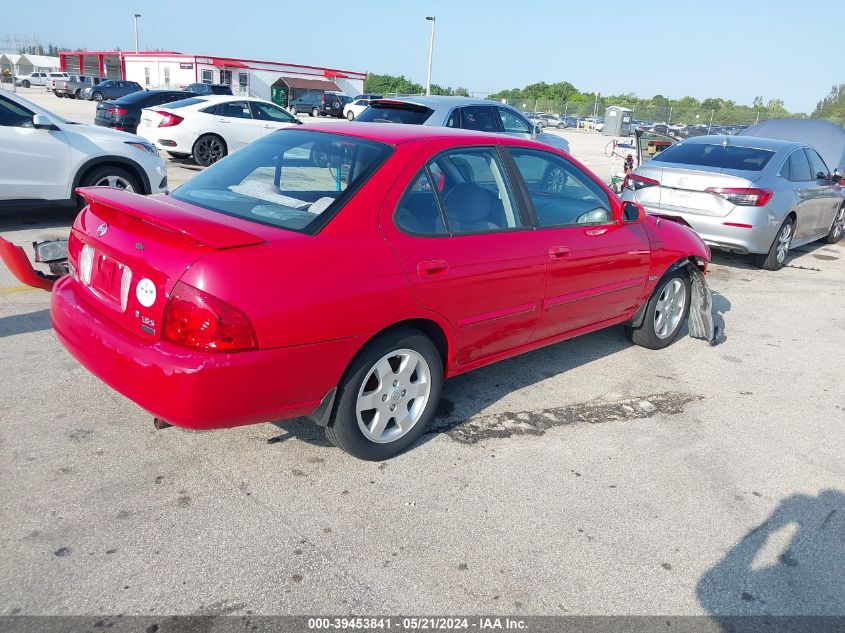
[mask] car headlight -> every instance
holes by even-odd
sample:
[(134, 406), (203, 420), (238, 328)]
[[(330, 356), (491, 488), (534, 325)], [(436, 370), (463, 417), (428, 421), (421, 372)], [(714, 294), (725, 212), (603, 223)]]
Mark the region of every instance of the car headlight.
[(127, 141), (126, 144), (131, 146), (137, 149), (151, 154), (155, 156), (159, 156), (159, 152), (157, 148), (153, 145), (148, 143), (131, 141)]

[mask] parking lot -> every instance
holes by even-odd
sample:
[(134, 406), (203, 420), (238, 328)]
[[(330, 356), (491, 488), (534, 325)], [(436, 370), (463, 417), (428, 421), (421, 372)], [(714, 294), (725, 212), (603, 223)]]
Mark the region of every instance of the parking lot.
[[(659, 353), (630, 345), (619, 326), (556, 345), (448, 380), (434, 429), (411, 451), (384, 463), (360, 462), (327, 443), (321, 430), (302, 420), (209, 432), (153, 429), (151, 416), (101, 383), (70, 357), (51, 332), (48, 293), (19, 285), (5, 268), (0, 268), (0, 504), (0, 614), (153, 614), (476, 613), (570, 615), (841, 614), (845, 600), (845, 461), (843, 378), (845, 374), (845, 244), (814, 243), (791, 252), (786, 268), (776, 273), (755, 269), (745, 257), (716, 253), (708, 275), (723, 341), (715, 347), (686, 336)], [(0, 235), (19, 244), (66, 234), (73, 215), (57, 212), (34, 217), (16, 213), (0, 218)], [(574, 156), (608, 179), (607, 138), (595, 133), (565, 131)], [(33, 101), (80, 122), (91, 122), (95, 104), (58, 98), (31, 90)], [(167, 161), (171, 187), (190, 179), (200, 168), (188, 161)]]

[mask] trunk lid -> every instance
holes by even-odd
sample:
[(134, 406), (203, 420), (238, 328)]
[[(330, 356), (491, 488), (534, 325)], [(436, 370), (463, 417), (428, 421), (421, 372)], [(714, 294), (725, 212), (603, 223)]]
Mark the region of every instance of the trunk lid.
[(637, 169), (636, 173), (658, 181), (661, 185), (638, 190), (637, 200), (649, 206), (670, 212), (687, 213), (721, 217), (728, 215), (736, 206), (721, 195), (708, 192), (709, 188), (734, 188), (745, 189), (751, 187), (758, 176), (738, 170), (698, 170), (679, 165), (674, 165), (655, 161), (651, 161), (644, 166)]
[(122, 327), (150, 341), (158, 341), (168, 297), (179, 278), (208, 252), (262, 244), (263, 238), (229, 224), (225, 216), (174, 201), (164, 196), (146, 197), (116, 189), (98, 187), (78, 189), (88, 203), (75, 222), (71, 234), (68, 250), (74, 276), (87, 290), (102, 313)]

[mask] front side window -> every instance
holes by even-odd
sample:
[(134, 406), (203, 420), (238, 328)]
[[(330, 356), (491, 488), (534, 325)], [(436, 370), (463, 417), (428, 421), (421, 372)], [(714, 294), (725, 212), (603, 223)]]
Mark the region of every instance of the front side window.
[(329, 133), (288, 129), (263, 137), (208, 168), (171, 193), (175, 199), (228, 215), (275, 227), (309, 233), (319, 231), (384, 162), (391, 153), (391, 147), (380, 143)]
[(507, 108), (497, 108), (505, 133), (531, 134), (533, 130), (529, 122), (513, 111)]
[(809, 160), (812, 174), (811, 179), (826, 180), (830, 178), (830, 175), (826, 165), (822, 159), (815, 150), (808, 148), (805, 150)]
[(274, 105), (256, 102), (252, 102), (253, 115), (257, 120), (272, 121), (282, 123), (293, 123), (297, 120), (291, 115), (282, 109)]
[(218, 104), (216, 111), (217, 116), (227, 117), (231, 118), (250, 119), (252, 118), (251, 110), (247, 102), (239, 102), (227, 102)]
[(0, 97), (0, 126), (9, 127), (32, 127), (32, 123), (33, 113), (13, 102)]
[[(433, 159), (417, 177), (406, 193), (397, 213), (397, 224), (410, 233), (435, 234), (442, 232), (439, 222), (445, 222), (445, 231), (453, 235), (485, 233), (520, 228), (523, 224), (504, 170), (495, 149), (485, 148), (468, 148), (446, 152)], [(439, 206), (433, 208), (429, 206), (433, 201)]]
[(594, 181), (579, 169), (561, 157), (551, 153), (538, 150), (511, 149), (511, 154), (526, 185), (540, 227), (559, 227), (585, 225), (607, 224), (613, 221), (611, 206), (607, 193)]
[(466, 129), (487, 132), (498, 132), (499, 129), (493, 108), (488, 106), (470, 106), (461, 108), (461, 128)]

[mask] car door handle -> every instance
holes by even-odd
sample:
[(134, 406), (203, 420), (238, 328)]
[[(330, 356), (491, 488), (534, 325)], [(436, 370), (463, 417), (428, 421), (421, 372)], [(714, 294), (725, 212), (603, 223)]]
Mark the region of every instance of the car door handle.
[(222, 123), (229, 123), (230, 121), (228, 119), (224, 118), (217, 118), (216, 121)]
[(434, 277), (447, 274), (449, 270), (449, 264), (444, 260), (426, 260), (418, 263), (417, 268), (418, 273), (422, 276)]
[(562, 260), (568, 258), (571, 254), (570, 248), (563, 246), (554, 246), (550, 247), (548, 252), (550, 259), (555, 261)]
[(271, 124), (265, 124), (263, 127), (263, 128), (268, 129), (276, 129), (276, 126)]

